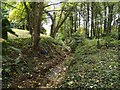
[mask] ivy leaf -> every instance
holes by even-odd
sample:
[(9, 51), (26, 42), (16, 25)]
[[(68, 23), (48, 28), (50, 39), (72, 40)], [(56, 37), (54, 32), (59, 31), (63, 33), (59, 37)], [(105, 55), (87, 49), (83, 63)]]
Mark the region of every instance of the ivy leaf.
[(17, 48), (10, 46), (9, 45), (10, 48), (19, 53), (21, 52), (21, 50)]

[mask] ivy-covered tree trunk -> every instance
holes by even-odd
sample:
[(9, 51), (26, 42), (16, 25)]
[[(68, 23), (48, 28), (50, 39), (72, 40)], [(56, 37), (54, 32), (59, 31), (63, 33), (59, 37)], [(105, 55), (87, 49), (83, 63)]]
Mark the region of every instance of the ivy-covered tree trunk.
[[(118, 6), (118, 14), (119, 12), (118, 18), (118, 22), (117, 20), (118, 24), (118, 40), (120, 40), (120, 1), (118, 4), (119, 8)], [(120, 51), (120, 45), (119, 47), (119, 53)], [(118, 57), (120, 58), (120, 56)], [(120, 60), (120, 59), (119, 59), (119, 60)]]
[(77, 9), (76, 11), (77, 7), (75, 7), (74, 20), (74, 30), (76, 33), (77, 29)]
[(93, 20), (94, 14), (94, 9), (93, 11), (94, 7), (94, 2), (92, 2), (91, 5), (91, 35), (90, 35), (92, 39), (93, 35), (94, 24)]
[(113, 8), (114, 4), (108, 6), (109, 10), (108, 20), (108, 24), (107, 33), (111, 33), (111, 26), (113, 15)]
[(80, 15), (81, 17), (80, 12), (79, 10), (79, 28), (80, 26), (81, 21), (80, 23), (81, 19)]
[(51, 31), (50, 36), (52, 36), (53, 38), (54, 34), (54, 30), (56, 23), (56, 14), (57, 13), (53, 12), (52, 23), (51, 27)]
[(104, 23), (104, 32), (106, 35), (107, 27), (107, 9), (106, 2), (104, 2), (104, 18), (105, 16)]
[(71, 12), (69, 19), (70, 17), (70, 33), (72, 36), (73, 30), (73, 16)]
[(88, 39), (89, 35), (89, 2), (87, 2), (87, 13), (86, 26), (86, 36)]
[(119, 22), (118, 31), (118, 40), (120, 40), (120, 14), (119, 16), (119, 20), (118, 18)]
[(39, 2), (35, 2), (35, 6), (34, 15), (34, 21), (33, 25), (34, 23), (33, 27), (33, 31), (32, 35), (33, 41), (32, 42), (33, 50), (36, 51), (38, 50), (38, 48), (40, 37), (40, 33), (41, 25), (43, 10), (43, 2), (37, 3)]

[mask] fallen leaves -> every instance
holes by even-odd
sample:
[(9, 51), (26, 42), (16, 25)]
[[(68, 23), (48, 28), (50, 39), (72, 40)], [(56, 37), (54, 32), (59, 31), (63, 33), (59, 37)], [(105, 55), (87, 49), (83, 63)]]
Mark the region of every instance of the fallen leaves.
[[(9, 48), (6, 48), (7, 56), (11, 58), (11, 60), (10, 61), (8, 57), (7, 60), (3, 62), (3, 69), (6, 70), (2, 72), (7, 72), (3, 77), (3, 87), (20, 88), (27, 88), (42, 87), (42, 86), (46, 87), (47, 84), (51, 82), (48, 78), (48, 77), (45, 76), (47, 72), (48, 72), (57, 65), (64, 61), (66, 58), (70, 56), (66, 54), (68, 53), (61, 50), (62, 46), (56, 47), (59, 44), (55, 43), (52, 43), (55, 41), (50, 41), (46, 39), (45, 40), (49, 41), (49, 43), (43, 40), (41, 42), (41, 47), (43, 50), (47, 50), (48, 52), (48, 54), (41, 54), (41, 49), (37, 53), (35, 56), (33, 53), (30, 45), (28, 44), (30, 40), (28, 39), (17, 39), (13, 41), (15, 42), (10, 41), (9, 44), (11, 44), (11, 45), (21, 49), (21, 50), (20, 54), (18, 54), (14, 51), (13, 51)], [(60, 76), (60, 73), (58, 69), (55, 74), (56, 75)], [(58, 68), (64, 71), (67, 69), (63, 67), (63, 69), (61, 69), (60, 67)], [(60, 78), (59, 78), (57, 82), (59, 82)], [(14, 57), (15, 53), (17, 55)], [(11, 65), (15, 67), (13, 67), (11, 68)], [(17, 58), (15, 61), (14, 58)], [(11, 81), (8, 80), (11, 78)], [(25, 40), (24, 42), (21, 40)], [(10, 52), (12, 51), (12, 53)], [(9, 66), (10, 68), (8, 68)], [(16, 65), (13, 65), (14, 64)], [(8, 79), (5, 79), (6, 78)]]

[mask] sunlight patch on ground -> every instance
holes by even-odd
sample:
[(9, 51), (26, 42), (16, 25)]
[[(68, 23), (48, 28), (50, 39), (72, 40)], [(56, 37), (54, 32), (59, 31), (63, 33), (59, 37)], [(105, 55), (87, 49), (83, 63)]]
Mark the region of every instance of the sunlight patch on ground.
[[(9, 39), (13, 39), (22, 38), (30, 38), (31, 36), (29, 33), (29, 31), (20, 29), (11, 29), (19, 36), (17, 37), (14, 35), (10, 33), (8, 33), (8, 35)], [(42, 38), (43, 37), (50, 37), (48, 35), (40, 34)]]

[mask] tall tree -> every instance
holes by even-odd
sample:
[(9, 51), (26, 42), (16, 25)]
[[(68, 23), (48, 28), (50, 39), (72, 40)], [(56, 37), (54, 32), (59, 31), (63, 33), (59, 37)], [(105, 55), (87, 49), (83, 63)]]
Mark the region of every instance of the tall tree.
[[(118, 15), (119, 13), (118, 18), (118, 40), (120, 40), (120, 2), (118, 2)], [(119, 49), (120, 51), (120, 48)], [(120, 57), (119, 56), (119, 58), (120, 58)]]
[(111, 25), (113, 18), (113, 13), (114, 3), (111, 4), (111, 2), (108, 6), (108, 13), (109, 11), (108, 20), (108, 24), (107, 33), (110, 33), (111, 31)]
[(51, 31), (51, 36), (54, 38), (56, 34), (60, 28), (66, 20), (70, 14), (72, 9), (73, 9), (74, 5), (66, 8), (65, 5), (67, 5), (65, 2), (61, 8), (61, 10), (50, 10), (51, 13), (52, 12), (56, 12), (55, 11), (58, 12), (59, 16), (59, 18), (58, 19), (54, 19), (54, 16), (56, 17), (57, 15), (57, 13), (55, 13), (55, 16), (54, 13), (53, 14), (53, 15), (49, 13), (50, 12), (49, 11), (45, 10), (46, 13), (48, 13), (46, 14), (50, 16), (52, 22), (51, 29), (52, 33)]
[(73, 14), (71, 12), (69, 19), (70, 17), (70, 32), (72, 36), (73, 30)]
[(89, 36), (89, 2), (86, 3), (86, 9), (87, 7), (86, 11), (87, 9), (86, 21), (86, 25), (85, 23), (86, 26), (85, 30), (87, 39)]
[(26, 10), (27, 16), (28, 28), (29, 28), (32, 39), (32, 46), (34, 51), (37, 51), (38, 49), (39, 42), (40, 38), (40, 32), (42, 28), (40, 27), (43, 25), (41, 25), (43, 12), (44, 7), (43, 9), (44, 3), (45, 2), (29, 2), (30, 7), (27, 6), (26, 2), (23, 2)]
[(106, 35), (107, 29), (107, 7), (106, 2), (102, 3), (104, 4), (104, 18), (105, 16), (104, 21), (104, 32)]
[(75, 6), (74, 17), (74, 30), (76, 33), (77, 29), (77, 6)]
[(34, 51), (38, 50), (38, 48), (40, 37), (41, 26), (42, 26), (41, 24), (42, 20), (43, 10), (43, 4), (45, 3), (41, 2), (37, 2), (33, 3), (35, 4), (34, 10), (35, 9), (33, 13), (34, 13), (34, 18), (33, 29), (32, 38), (33, 36), (33, 40), (32, 47), (33, 45), (33, 50), (36, 50)]
[(92, 39), (93, 35), (94, 23), (93, 21), (94, 17), (94, 2), (91, 2), (91, 35), (90, 35)]
[[(30, 33), (32, 36), (33, 26), (32, 25), (33, 18), (32, 18), (33, 17), (33, 10), (34, 10), (34, 2), (29, 3), (30, 4), (30, 8), (27, 5), (25, 1), (23, 3), (26, 11), (26, 18), (27, 18), (27, 29), (30, 31)], [(31, 8), (31, 9), (30, 9)]]

